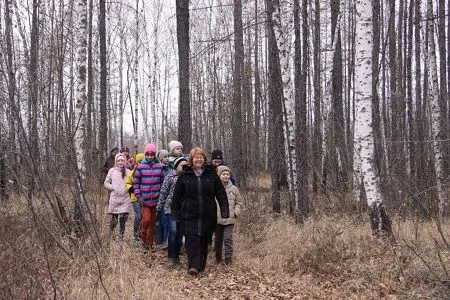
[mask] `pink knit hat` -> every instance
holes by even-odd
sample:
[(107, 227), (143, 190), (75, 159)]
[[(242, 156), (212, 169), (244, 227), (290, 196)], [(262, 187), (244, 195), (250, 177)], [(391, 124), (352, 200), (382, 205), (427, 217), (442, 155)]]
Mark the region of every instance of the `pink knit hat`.
[(144, 154), (146, 155), (151, 154), (149, 155), (155, 156), (157, 151), (156, 150), (156, 146), (153, 144), (147, 144), (144, 149)]

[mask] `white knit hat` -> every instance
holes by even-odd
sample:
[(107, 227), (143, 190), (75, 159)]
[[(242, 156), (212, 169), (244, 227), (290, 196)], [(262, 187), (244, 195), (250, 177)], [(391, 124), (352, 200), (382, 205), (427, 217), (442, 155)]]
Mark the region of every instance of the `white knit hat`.
[(183, 148), (182, 143), (178, 141), (174, 140), (173, 140), (171, 141), (170, 141), (168, 145), (169, 145), (169, 151), (171, 154), (176, 147), (180, 147)]

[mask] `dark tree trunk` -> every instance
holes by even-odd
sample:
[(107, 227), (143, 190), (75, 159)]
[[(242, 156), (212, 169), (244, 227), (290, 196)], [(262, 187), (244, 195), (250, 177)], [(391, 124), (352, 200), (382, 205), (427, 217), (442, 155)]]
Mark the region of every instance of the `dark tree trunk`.
[(312, 144), (313, 154), (313, 164), (314, 168), (313, 173), (313, 193), (318, 193), (322, 180), (322, 143), (323, 139), (322, 134), (322, 123), (321, 100), (322, 95), (321, 92), (321, 71), (320, 51), (321, 47), (320, 28), (320, 0), (315, 0), (314, 27), (313, 55), (314, 65), (314, 80), (313, 78), (314, 86), (314, 131)]
[(33, 0), (32, 26), (31, 31), (30, 55), (29, 70), (29, 114), (30, 112), (29, 119), (29, 158), (36, 162), (36, 163), (31, 164), (32, 166), (29, 190), (30, 195), (33, 193), (35, 186), (34, 174), (37, 174), (40, 164), (39, 135), (37, 126), (38, 122), (38, 108), (39, 104), (38, 89), (38, 85), (39, 81), (38, 76), (39, 40), (39, 10), (40, 0)]
[[(6, 186), (7, 178), (7, 172), (6, 168), (8, 167), (19, 173), (21, 169), (15, 168), (19, 166), (17, 163), (16, 158), (17, 157), (15, 148), (16, 132), (16, 122), (18, 114), (15, 102), (15, 91), (16, 87), (15, 74), (15, 70), (13, 62), (13, 57), (12, 22), (10, 14), (11, 8), (10, 0), (5, 0), (5, 29), (6, 51), (6, 58), (7, 83), (8, 97), (6, 108), (6, 117), (8, 121), (8, 137), (9, 141), (6, 140), (6, 134), (1, 129), (1, 142), (3, 152), (0, 158), (0, 193), (3, 200), (7, 198)], [(10, 164), (7, 166), (6, 161)]]
[[(295, 170), (297, 174), (297, 196), (294, 214), (296, 218), (307, 218), (309, 211), (308, 184), (307, 151), (307, 127), (307, 103), (306, 92), (307, 70), (307, 38), (308, 34), (307, 17), (307, 0), (302, 0), (303, 41), (301, 41), (300, 16), (300, 11), (299, 0), (294, 0), (294, 21), (295, 43), (294, 69), (295, 75), (294, 81), (295, 95), (295, 118), (296, 116), (295, 144), (297, 151), (297, 169)], [(303, 49), (303, 58), (302, 56)]]
[[(445, 9), (445, 0), (439, 0), (438, 11), (438, 41), (439, 51), (440, 85), (440, 91), (439, 100), (440, 104), (441, 124), (442, 131), (441, 132), (441, 139), (444, 141), (448, 141), (450, 128), (448, 125), (449, 120), (448, 115), (448, 92), (446, 83), (447, 81), (447, 66), (446, 57), (447, 55), (446, 50), (446, 46)], [(447, 157), (447, 159), (444, 159), (444, 178), (447, 178), (449, 174), (449, 167), (448, 162), (450, 158), (450, 142), (442, 144), (447, 146), (442, 147), (444, 152), (443, 155)]]
[(179, 109), (178, 132), (178, 139), (183, 145), (185, 149), (191, 149), (192, 129), (191, 117), (189, 80), (190, 76), (189, 65), (190, 64), (189, 59), (190, 48), (189, 41), (189, 1), (180, 0), (176, 0), (177, 35), (179, 63)]
[(100, 115), (99, 138), (99, 150), (103, 157), (106, 157), (108, 153), (107, 144), (108, 146), (108, 126), (107, 91), (107, 61), (106, 38), (106, 13), (105, 0), (99, 0), (99, 36), (100, 58), (100, 90), (99, 105)]
[(266, 0), (267, 7), (268, 53), (268, 80), (269, 116), (269, 132), (268, 143), (269, 141), (268, 151), (269, 167), (271, 175), (272, 187), (272, 207), (274, 213), (281, 213), (280, 188), (282, 184), (282, 173), (280, 168), (283, 164), (280, 161), (280, 153), (284, 153), (283, 127), (282, 112), (283, 86), (282, 88), (281, 69), (279, 59), (279, 51), (276, 42), (272, 17), (274, 9), (272, 0)]
[(380, 101), (378, 92), (379, 78), (379, 64), (380, 42), (380, 33), (381, 29), (380, 22), (380, 0), (375, 0), (372, 2), (373, 12), (373, 35), (374, 40), (372, 56), (372, 85), (373, 101), (372, 99), (373, 107), (373, 125), (375, 145), (375, 164), (380, 175), (381, 190), (382, 194), (386, 188), (386, 165), (384, 157), (385, 151), (382, 140), (381, 121)]
[(255, 133), (255, 149), (257, 149), (254, 154), (255, 154), (254, 160), (256, 171), (262, 168), (261, 158), (260, 145), (261, 118), (261, 81), (259, 69), (259, 36), (258, 13), (258, 0), (255, 0), (255, 47), (254, 52), (255, 58), (255, 70), (254, 75), (255, 79), (255, 111), (254, 115)]
[(242, 121), (242, 112), (243, 108), (242, 101), (242, 85), (244, 61), (243, 31), (242, 18), (242, 5), (241, 0), (234, 0), (234, 10), (233, 14), (234, 18), (234, 60), (233, 83), (233, 99), (231, 119), (232, 135), (232, 140), (231, 163), (237, 178), (242, 180), (242, 173), (241, 162), (243, 157), (242, 144), (243, 146)]
[(413, 48), (413, 37), (414, 15), (414, 2), (415, 0), (411, 0), (409, 4), (408, 17), (408, 24), (407, 45), (406, 68), (406, 84), (407, 82), (406, 91), (407, 91), (406, 98), (406, 103), (408, 126), (408, 131), (407, 136), (409, 141), (408, 146), (409, 161), (409, 165), (411, 172), (411, 179), (412, 185), (410, 186), (416, 187), (416, 171), (415, 148), (415, 142), (416, 138), (415, 133), (414, 115), (413, 98), (413, 72), (412, 68)]

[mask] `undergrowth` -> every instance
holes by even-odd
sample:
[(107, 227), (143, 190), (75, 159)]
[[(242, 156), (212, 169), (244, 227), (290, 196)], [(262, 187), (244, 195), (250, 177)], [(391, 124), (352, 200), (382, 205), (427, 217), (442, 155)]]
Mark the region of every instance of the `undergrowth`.
[[(415, 218), (394, 218), (393, 237), (372, 237), (367, 211), (353, 204), (345, 204), (338, 207), (333, 199), (323, 200), (323, 204), (313, 207), (311, 215), (302, 223), (297, 223), (286, 213), (287, 203), (283, 203), (283, 213), (278, 215), (271, 214), (270, 194), (249, 189), (244, 192), (245, 209), (236, 226), (235, 241), (235, 258), (232, 273), (210, 266), (204, 276), (195, 281), (185, 276), (185, 270), (170, 271), (165, 264), (165, 255), (161, 253), (144, 256), (128, 243), (121, 247), (110, 241), (107, 231), (106, 207), (101, 197), (93, 197), (92, 206), (97, 217), (100, 233), (100, 246), (92, 234), (80, 239), (68, 236), (51, 214), (45, 214), (45, 205), (39, 201), (34, 201), (42, 223), (48, 231), (35, 224), (25, 199), (18, 195), (2, 208), (0, 223), (0, 266), (1, 272), (0, 299), (72, 298), (95, 299), (115, 298), (134, 299), (182, 299), (201, 298), (199, 290), (205, 290), (208, 281), (211, 290), (208, 298), (225, 299), (227, 294), (223, 294), (224, 287), (211, 287), (211, 283), (223, 281), (249, 285), (256, 284), (253, 288), (261, 292), (256, 296), (246, 298), (265, 298), (269, 284), (284, 289), (283, 293), (266, 298), (293, 299), (344, 299), (348, 298), (369, 299), (446, 299), (450, 294), (450, 250), (446, 241), (450, 240), (450, 225), (447, 219), (440, 224), (443, 235), (438, 232), (436, 222), (419, 220)], [(130, 243), (133, 217), (131, 212), (126, 234)], [(70, 252), (66, 253), (55, 242), (55, 237)], [(235, 291), (236, 298), (244, 291)], [(226, 276), (222, 280), (215, 277), (222, 275)]]

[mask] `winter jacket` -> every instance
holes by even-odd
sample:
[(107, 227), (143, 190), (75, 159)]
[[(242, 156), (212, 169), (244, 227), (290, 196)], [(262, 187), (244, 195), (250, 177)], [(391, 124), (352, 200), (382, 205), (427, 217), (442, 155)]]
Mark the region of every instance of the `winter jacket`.
[(134, 171), (133, 182), (134, 193), (137, 199), (141, 200), (143, 202), (143, 206), (156, 206), (158, 202), (161, 186), (164, 180), (163, 169), (163, 165), (155, 160), (151, 161), (147, 161), (145, 158), (138, 166)]
[(132, 192), (130, 193), (129, 191), (131, 187), (133, 191), (134, 190), (133, 183), (134, 173), (135, 169), (134, 169), (130, 171), (126, 178), (125, 185), (126, 190), (128, 191), (130, 196), (130, 200), (132, 203), (136, 201), (137, 201), (136, 195)]
[(165, 178), (161, 189), (157, 207), (157, 212), (164, 211), (164, 214), (171, 214), (171, 207), (173, 194), (175, 187), (176, 182), (179, 176), (180, 175), (176, 172), (177, 171), (171, 170), (167, 176)]
[(238, 188), (229, 181), (225, 188), (227, 195), (229, 207), (229, 218), (222, 218), (219, 209), (217, 209), (217, 219), (218, 217), (217, 223), (222, 225), (226, 225), (235, 224), (237, 219), (240, 214), (242, 210), (243, 202), (242, 197), (240, 193)]
[(214, 233), (217, 222), (217, 205), (215, 199), (219, 205), (222, 218), (229, 218), (229, 212), (228, 201), (225, 189), (214, 168), (210, 166), (206, 166), (202, 173), (198, 178), (191, 166), (187, 166), (183, 172), (179, 176), (176, 182), (171, 205), (172, 219), (180, 221), (180, 233), (184, 235), (189, 234), (193, 234), (202, 236), (211, 235)]
[(173, 169), (169, 166), (171, 165), (163, 165), (163, 174), (165, 178), (172, 170)]
[(125, 182), (128, 175), (130, 171), (127, 169), (125, 169), (126, 173), (125, 177), (123, 179), (121, 169), (113, 166), (109, 171), (104, 182), (104, 187), (111, 192), (109, 199), (108, 213), (116, 214), (125, 213), (129, 213), (130, 204), (130, 200), (128, 192), (125, 187)]

